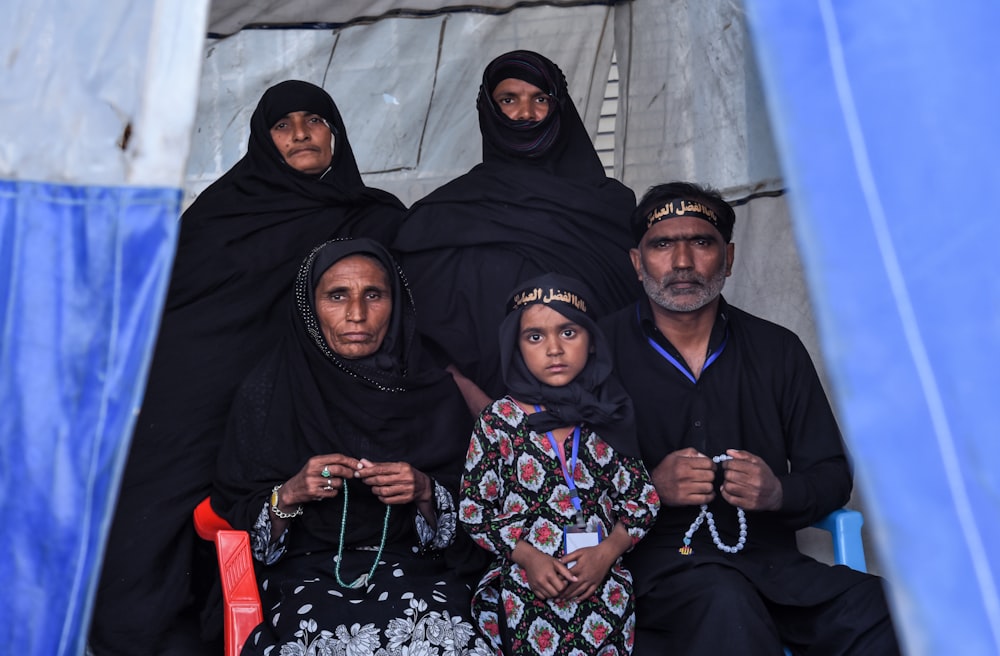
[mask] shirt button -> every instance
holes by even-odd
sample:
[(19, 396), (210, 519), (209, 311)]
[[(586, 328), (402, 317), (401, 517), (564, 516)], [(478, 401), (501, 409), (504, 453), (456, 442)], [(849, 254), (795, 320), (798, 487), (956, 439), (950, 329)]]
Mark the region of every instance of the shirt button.
[(699, 420), (694, 422), (694, 426), (699, 428), (702, 426), (702, 422)]

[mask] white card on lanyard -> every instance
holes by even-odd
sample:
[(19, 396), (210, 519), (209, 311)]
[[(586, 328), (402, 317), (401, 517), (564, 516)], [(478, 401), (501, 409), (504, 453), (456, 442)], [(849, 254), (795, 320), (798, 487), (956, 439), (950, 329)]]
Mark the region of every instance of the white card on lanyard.
[[(574, 525), (564, 527), (564, 551), (567, 555), (578, 549), (596, 546), (600, 543), (603, 537), (599, 526), (597, 531), (582, 529)], [(575, 564), (571, 562), (570, 567)]]
[[(566, 463), (558, 444), (552, 432), (547, 430), (546, 434), (559, 461), (560, 467), (569, 489), (571, 501), (576, 511), (575, 523), (564, 526), (563, 533), (563, 539), (564, 553), (568, 554), (579, 549), (598, 545), (603, 538), (599, 524), (596, 530), (589, 530), (585, 523), (581, 505), (574, 479), (579, 447), (580, 427), (576, 426), (573, 435), (572, 459), (570, 463)], [(535, 406), (536, 411), (540, 410), (539, 406)], [(567, 566), (571, 567), (576, 563), (571, 563)]]

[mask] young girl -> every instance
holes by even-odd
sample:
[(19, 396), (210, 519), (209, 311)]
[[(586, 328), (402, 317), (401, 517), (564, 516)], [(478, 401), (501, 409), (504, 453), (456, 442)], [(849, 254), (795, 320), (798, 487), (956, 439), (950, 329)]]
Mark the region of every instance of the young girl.
[(481, 631), (505, 654), (588, 655), (631, 654), (634, 637), (634, 609), (631, 574), (620, 564), (620, 556), (632, 547), (653, 523), (660, 503), (639, 456), (631, 402), (611, 375), (611, 359), (603, 337), (589, 313), (590, 293), (580, 282), (552, 273), (528, 281), (511, 296), (500, 332), (502, 373), (509, 395), (492, 403), (480, 416), (471, 439), (460, 494), (460, 520), (480, 546), (496, 554), (492, 565), (480, 582), (473, 601), (473, 614)]

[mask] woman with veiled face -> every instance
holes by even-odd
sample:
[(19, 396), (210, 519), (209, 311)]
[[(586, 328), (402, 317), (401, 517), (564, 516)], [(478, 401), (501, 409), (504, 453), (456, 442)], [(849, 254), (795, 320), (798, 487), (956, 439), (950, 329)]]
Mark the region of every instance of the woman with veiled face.
[(549, 271), (586, 281), (595, 291), (595, 309), (600, 316), (637, 299), (640, 290), (627, 255), (631, 242), (627, 221), (636, 203), (633, 191), (607, 176), (571, 97), (562, 71), (550, 60), (534, 52), (519, 50), (496, 57), (484, 71), (477, 102), (483, 149), (483, 162), (413, 205), (394, 243), (420, 309), (420, 326), (441, 362), (456, 374), (474, 414), (504, 391), (495, 336), (504, 309), (494, 301), (523, 280)]
[[(238, 384), (275, 341), (284, 318), (294, 272), (313, 246), (334, 237), (365, 236), (389, 242), (405, 209), (393, 195), (364, 185), (340, 113), (326, 90), (305, 81), (290, 80), (274, 85), (263, 94), (251, 117), (247, 153), (226, 174), (202, 192), (182, 217), (170, 284), (142, 407), (135, 427), (107, 548), (94, 614), (89, 646), (96, 654), (153, 653), (176, 642), (184, 653), (216, 653), (215, 644), (204, 645), (197, 619), (208, 593), (197, 587), (214, 578), (214, 554), (203, 554), (191, 523), (191, 511), (208, 493), (229, 410)], [(222, 634), (220, 612), (207, 622), (205, 632)]]
[(294, 651), (322, 653), (374, 653), (379, 647), (416, 650), (426, 640), (459, 655), (485, 648), (469, 621), (471, 585), (454, 574), (452, 558), (460, 547), (473, 548), (468, 537), (457, 530), (456, 497), (471, 422), (451, 376), (430, 364), (421, 351), (410, 294), (396, 265), (385, 249), (369, 239), (331, 241), (315, 249), (303, 263), (294, 287), (295, 308), (276, 347), (249, 376), (236, 397), (212, 497), (213, 506), (236, 527), (250, 532), (266, 620), (251, 633), (243, 654)]

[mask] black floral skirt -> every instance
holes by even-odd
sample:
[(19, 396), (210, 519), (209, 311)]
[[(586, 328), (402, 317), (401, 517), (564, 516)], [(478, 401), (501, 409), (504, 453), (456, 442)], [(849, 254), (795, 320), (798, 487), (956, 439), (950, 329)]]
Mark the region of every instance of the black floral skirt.
[[(347, 654), (354, 656), (386, 656), (398, 654), (495, 656), (496, 652), (481, 639), (470, 619), (471, 588), (447, 570), (443, 559), (408, 553), (394, 553), (386, 549), (370, 581), (358, 589), (341, 587), (334, 576), (336, 552), (315, 553), (288, 558), (258, 570), (265, 620), (250, 635), (242, 651), (242, 655), (285, 656), (329, 656)], [(349, 583), (368, 572), (376, 556), (374, 551), (356, 550), (345, 553), (341, 568), (342, 581)]]

